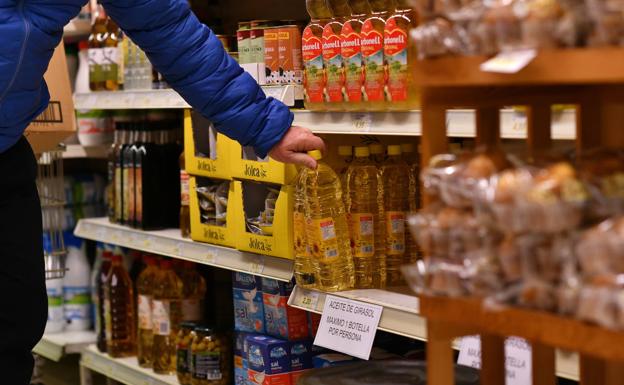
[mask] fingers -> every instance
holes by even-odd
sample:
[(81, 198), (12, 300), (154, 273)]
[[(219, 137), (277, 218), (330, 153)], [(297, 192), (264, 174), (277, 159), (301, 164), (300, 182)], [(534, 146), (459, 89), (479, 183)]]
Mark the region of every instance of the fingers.
[(310, 134), (304, 138), (301, 144), (304, 147), (299, 151), (305, 151), (305, 152), (313, 150), (320, 150), (324, 154), (326, 151), (326, 146), (323, 140), (319, 137), (313, 134)]
[(313, 170), (317, 168), (317, 161), (305, 153), (299, 152), (291, 152), (286, 156), (284, 161), (287, 163), (292, 163), (298, 165), (304, 166), (308, 168)]

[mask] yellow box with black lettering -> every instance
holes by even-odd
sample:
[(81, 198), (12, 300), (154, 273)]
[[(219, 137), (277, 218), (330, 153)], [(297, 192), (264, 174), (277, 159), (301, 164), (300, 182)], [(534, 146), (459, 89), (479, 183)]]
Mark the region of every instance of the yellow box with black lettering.
[(235, 197), (239, 206), (242, 210), (239, 214), (237, 225), (236, 248), (243, 251), (289, 259), (294, 259), (293, 211), (294, 186), (259, 183), (254, 181), (234, 181)]
[(189, 182), (190, 206), (191, 238), (195, 241), (236, 248), (236, 236), (238, 215), (241, 211), (235, 195), (233, 181), (191, 176)]
[(232, 163), (232, 177), (236, 179), (245, 180), (251, 180), (268, 183), (272, 183), (282, 185), (288, 185), (293, 183), (298, 171), (295, 166), (290, 164), (285, 164), (274, 160), (268, 157), (262, 159), (257, 156), (255, 150), (251, 147), (245, 146), (235, 153), (235, 158)]
[(185, 160), (186, 170), (189, 174), (208, 177), (231, 180), (232, 178), (232, 168), (233, 162), (236, 158), (236, 154), (241, 153), (241, 146), (235, 141), (217, 132), (212, 123), (195, 111), (186, 110), (184, 118), (184, 134)]

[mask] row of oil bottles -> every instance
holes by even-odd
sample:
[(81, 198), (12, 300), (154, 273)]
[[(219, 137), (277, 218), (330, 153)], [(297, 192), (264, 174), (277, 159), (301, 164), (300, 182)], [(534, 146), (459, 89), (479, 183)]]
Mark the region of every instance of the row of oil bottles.
[(403, 285), (401, 266), (415, 262), (419, 256), (417, 245), (406, 228), (406, 215), (418, 209), (418, 184), (419, 164), (413, 144), (407, 143), (401, 145), (389, 145), (386, 150), (381, 144), (355, 147), (339, 146), (339, 153), (345, 164), (337, 173), (322, 160), (323, 156), (318, 150), (308, 153), (319, 161), (317, 169), (302, 169), (297, 177), (294, 208), (295, 275), (297, 284), (302, 287), (320, 289), (326, 291), (339, 291), (354, 288), (361, 289)]
[(356, 111), (408, 110), (418, 108), (419, 95), (413, 84), (410, 71), (415, 62), (416, 52), (409, 42), (409, 32), (417, 24), (417, 14), (407, 0), (306, 0), (307, 10), (312, 20), (303, 32), (302, 53), (304, 64), (304, 103), (308, 110)]
[(206, 292), (206, 281), (196, 269), (196, 265), (191, 262), (167, 259), (145, 254), (142, 259), (142, 269), (134, 281), (124, 266), (121, 248), (104, 250), (96, 282), (97, 295), (96, 300), (96, 319), (97, 347), (102, 352), (106, 352), (113, 358), (137, 356), (140, 367), (151, 368), (158, 374), (174, 374), (176, 369), (176, 341), (179, 324), (183, 321), (201, 322), (203, 318), (203, 302)]

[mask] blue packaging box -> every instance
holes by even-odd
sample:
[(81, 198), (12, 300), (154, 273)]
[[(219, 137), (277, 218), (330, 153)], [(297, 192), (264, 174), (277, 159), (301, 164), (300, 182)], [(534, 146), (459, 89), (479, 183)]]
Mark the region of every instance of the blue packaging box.
[(250, 274), (235, 272), (233, 275), (233, 295), (234, 307), (235, 329), (237, 331), (255, 333), (265, 333), (265, 325), (261, 278)]
[(248, 345), (248, 378), (252, 384), (259, 385), (291, 385), (291, 370), (290, 343), (286, 341), (266, 336), (249, 336), (245, 339)]

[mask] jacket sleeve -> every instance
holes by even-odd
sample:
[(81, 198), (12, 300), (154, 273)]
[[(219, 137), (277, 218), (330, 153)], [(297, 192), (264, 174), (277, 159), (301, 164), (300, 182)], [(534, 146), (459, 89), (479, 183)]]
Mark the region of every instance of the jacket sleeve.
[(200, 23), (189, 7), (187, 0), (103, 0), (102, 3), (108, 13), (134, 42), (144, 50), (155, 67), (175, 90), (193, 107), (214, 123), (217, 130), (246, 146), (253, 146), (258, 154), (263, 157), (278, 143), (293, 122), (293, 115), (287, 106), (275, 99), (266, 97), (254, 79), (243, 70), (225, 51), (220, 41), (207, 26)]

